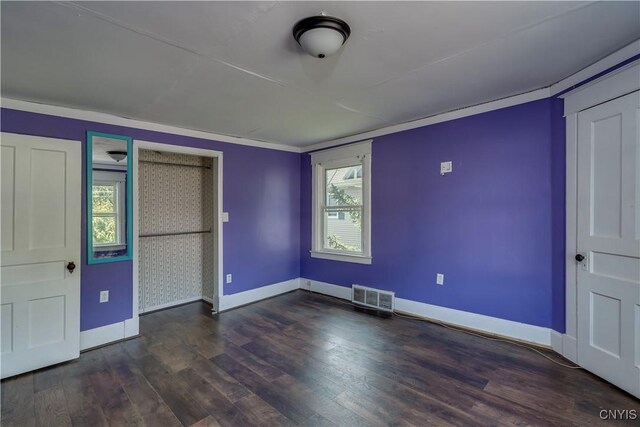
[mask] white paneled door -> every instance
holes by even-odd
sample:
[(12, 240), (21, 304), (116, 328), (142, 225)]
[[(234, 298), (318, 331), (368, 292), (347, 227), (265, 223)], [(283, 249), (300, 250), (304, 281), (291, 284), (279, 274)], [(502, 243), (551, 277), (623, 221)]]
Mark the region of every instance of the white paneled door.
[(577, 248), (576, 261), (578, 265), (578, 360), (580, 365), (636, 396), (640, 397), (640, 127), (640, 91), (626, 95), (578, 113), (578, 163)]
[(3, 378), (71, 359), (79, 356), (81, 204), (81, 144), (77, 142), (30, 136), (1, 133), (1, 269), (0, 274), (1, 330), (1, 374)]

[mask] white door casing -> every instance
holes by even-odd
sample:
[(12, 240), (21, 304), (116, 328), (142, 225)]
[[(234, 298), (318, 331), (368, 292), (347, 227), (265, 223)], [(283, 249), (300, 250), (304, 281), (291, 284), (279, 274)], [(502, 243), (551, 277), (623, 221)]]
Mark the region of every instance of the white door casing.
[(178, 154), (184, 154), (212, 158), (213, 199), (214, 209), (212, 228), (214, 249), (214, 258), (213, 262), (214, 274), (213, 295), (202, 296), (204, 300), (211, 301), (214, 312), (218, 312), (221, 300), (224, 294), (223, 265), (223, 213), (223, 151), (160, 143), (141, 140), (134, 140), (133, 149), (133, 198), (134, 202), (133, 217), (133, 249), (134, 253), (133, 262), (133, 317), (137, 318), (139, 314), (139, 270), (140, 266), (138, 253), (139, 247), (140, 226), (139, 197), (139, 170), (138, 166), (139, 156), (139, 150), (152, 150)]
[(577, 253), (585, 257), (577, 266), (577, 361), (582, 366), (636, 396), (640, 397), (640, 127), (640, 92), (636, 91), (577, 113)]
[[(1, 324), (1, 374), (3, 378), (79, 357), (80, 309), (81, 181), (81, 146), (79, 142), (31, 136), (1, 133), (1, 215), (1, 274), (0, 278)], [(67, 269), (68, 262), (74, 262), (75, 270), (71, 274)]]

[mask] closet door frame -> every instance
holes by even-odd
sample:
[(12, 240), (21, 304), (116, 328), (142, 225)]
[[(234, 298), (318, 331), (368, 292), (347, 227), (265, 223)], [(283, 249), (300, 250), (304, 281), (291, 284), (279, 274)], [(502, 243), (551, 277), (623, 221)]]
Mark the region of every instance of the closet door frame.
[(212, 227), (214, 251), (216, 255), (214, 259), (214, 281), (213, 285), (214, 293), (211, 300), (214, 312), (219, 312), (220, 297), (223, 293), (223, 219), (222, 209), (223, 205), (223, 152), (219, 151), (200, 148), (182, 146), (138, 140), (134, 140), (133, 145), (133, 245), (133, 289), (132, 308), (133, 318), (138, 318), (139, 314), (139, 258), (138, 254), (139, 244), (139, 175), (139, 150), (153, 150), (176, 154), (184, 154), (212, 158), (212, 173), (214, 197), (214, 213)]

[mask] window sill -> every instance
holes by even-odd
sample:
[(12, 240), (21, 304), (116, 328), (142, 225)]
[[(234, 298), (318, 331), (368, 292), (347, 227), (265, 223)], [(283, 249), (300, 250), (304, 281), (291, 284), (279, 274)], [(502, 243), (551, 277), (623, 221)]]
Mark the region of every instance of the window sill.
[(366, 264), (370, 265), (372, 262), (372, 257), (368, 256), (358, 255), (350, 255), (334, 253), (313, 251), (310, 251), (311, 257), (330, 260), (362, 264)]
[(94, 245), (94, 251), (97, 252), (104, 252), (119, 251), (125, 249), (126, 249), (126, 245), (125, 245), (119, 244), (121, 245)]

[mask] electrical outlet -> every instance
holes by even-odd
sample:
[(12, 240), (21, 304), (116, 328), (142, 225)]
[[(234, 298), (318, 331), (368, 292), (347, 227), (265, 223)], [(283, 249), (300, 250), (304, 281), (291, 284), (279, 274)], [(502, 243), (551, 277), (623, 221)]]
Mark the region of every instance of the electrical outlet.
[(448, 161), (446, 162), (441, 162), (440, 165), (440, 171), (441, 175), (452, 172), (452, 161)]
[(226, 277), (226, 282), (227, 284), (232, 283), (232, 274), (227, 274)]
[(436, 279), (436, 284), (439, 285), (443, 285), (444, 283), (444, 274), (438, 273), (437, 272)]
[(307, 288), (310, 292), (311, 288), (311, 281), (307, 280), (306, 283)]
[(109, 301), (109, 291), (107, 290), (103, 290), (105, 291), (100, 291), (100, 298), (99, 302), (101, 303), (105, 303)]

